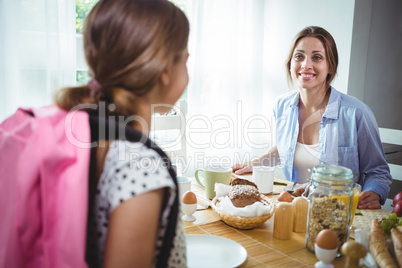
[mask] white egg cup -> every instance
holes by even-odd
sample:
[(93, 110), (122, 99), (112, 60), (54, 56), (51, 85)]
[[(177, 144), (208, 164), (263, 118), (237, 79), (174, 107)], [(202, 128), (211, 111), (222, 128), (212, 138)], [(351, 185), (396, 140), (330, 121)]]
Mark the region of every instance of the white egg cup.
[(332, 262), (336, 257), (338, 252), (337, 248), (335, 249), (330, 250), (326, 249), (323, 249), (319, 247), (315, 244), (315, 253), (316, 257), (321, 261), (317, 262), (316, 262), (314, 267), (319, 268), (333, 268), (334, 266), (332, 263)]
[(182, 216), (182, 220), (185, 221), (192, 221), (196, 220), (195, 216), (191, 215), (194, 214), (196, 211), (197, 207), (197, 203), (193, 204), (187, 204), (181, 203), (181, 209), (182, 211), (185, 215)]

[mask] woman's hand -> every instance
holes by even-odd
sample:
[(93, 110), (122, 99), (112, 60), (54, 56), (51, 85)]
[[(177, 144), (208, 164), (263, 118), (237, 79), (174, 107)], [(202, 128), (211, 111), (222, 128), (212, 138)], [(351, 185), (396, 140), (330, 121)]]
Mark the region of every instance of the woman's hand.
[(239, 175), (247, 173), (251, 173), (253, 170), (253, 166), (274, 166), (279, 164), (280, 162), (279, 156), (276, 145), (275, 147), (270, 148), (269, 150), (266, 154), (258, 158), (243, 164), (235, 164), (232, 168), (233, 172), (235, 172), (235, 174)]
[(360, 195), (358, 203), (358, 209), (381, 209), (380, 198), (380, 196), (374, 192), (370, 191), (363, 191)]
[(251, 163), (252, 162), (248, 162), (244, 164), (234, 164), (236, 165), (232, 166), (232, 170), (236, 173), (235, 174), (239, 175), (252, 172), (253, 168), (253, 167)]

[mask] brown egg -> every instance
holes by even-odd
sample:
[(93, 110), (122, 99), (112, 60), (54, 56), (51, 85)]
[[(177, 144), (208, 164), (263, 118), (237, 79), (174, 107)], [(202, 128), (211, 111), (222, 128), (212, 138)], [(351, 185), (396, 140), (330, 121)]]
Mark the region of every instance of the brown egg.
[(292, 202), (293, 198), (292, 200), (291, 194), (285, 191), (283, 192), (278, 196), (277, 200), (280, 202)]
[(335, 249), (338, 247), (338, 238), (335, 232), (329, 229), (325, 229), (320, 231), (316, 238), (316, 243), (319, 248), (324, 249), (330, 250)]
[(194, 192), (188, 191), (184, 193), (182, 199), (182, 203), (185, 204), (193, 204), (197, 203), (197, 199), (195, 194), (193, 193)]

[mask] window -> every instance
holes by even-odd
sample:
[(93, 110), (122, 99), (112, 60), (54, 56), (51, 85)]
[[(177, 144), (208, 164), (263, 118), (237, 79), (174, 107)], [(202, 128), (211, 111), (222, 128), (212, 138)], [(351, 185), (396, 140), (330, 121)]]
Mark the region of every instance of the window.
[(82, 32), (85, 19), (87, 15), (92, 8), (99, 0), (76, 0), (76, 48), (77, 54), (76, 65), (77, 63), (76, 72), (76, 80), (77, 84), (83, 84), (87, 83), (90, 79), (87, 64), (86, 65), (83, 49), (83, 39)]
[(173, 3), (178, 7), (187, 15), (187, 0), (168, 0)]
[[(87, 15), (92, 8), (99, 0), (76, 0), (76, 48), (77, 54), (76, 65), (77, 63), (76, 72), (76, 80), (77, 84), (83, 84), (87, 83), (90, 79), (89, 73), (88, 72), (88, 68), (85, 59), (83, 48), (83, 39), (82, 32), (85, 19)], [(186, 13), (186, 0), (169, 0), (173, 3)], [(185, 98), (186, 95), (186, 91), (182, 97)]]

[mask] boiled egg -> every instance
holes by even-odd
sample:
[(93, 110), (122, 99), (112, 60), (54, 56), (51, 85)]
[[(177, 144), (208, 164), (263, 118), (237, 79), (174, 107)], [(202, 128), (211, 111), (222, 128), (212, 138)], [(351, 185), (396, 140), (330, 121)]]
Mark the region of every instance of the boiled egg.
[(291, 203), (293, 199), (292, 200), (291, 194), (286, 191), (282, 192), (278, 197), (277, 200), (280, 202), (287, 202)]
[(185, 204), (195, 204), (197, 203), (197, 199), (195, 194), (193, 192), (189, 191), (188, 191), (184, 193), (182, 197), (182, 203)]
[(316, 244), (319, 248), (329, 250), (336, 249), (338, 246), (338, 239), (337, 234), (333, 231), (329, 229), (324, 229), (319, 232), (316, 238)]

